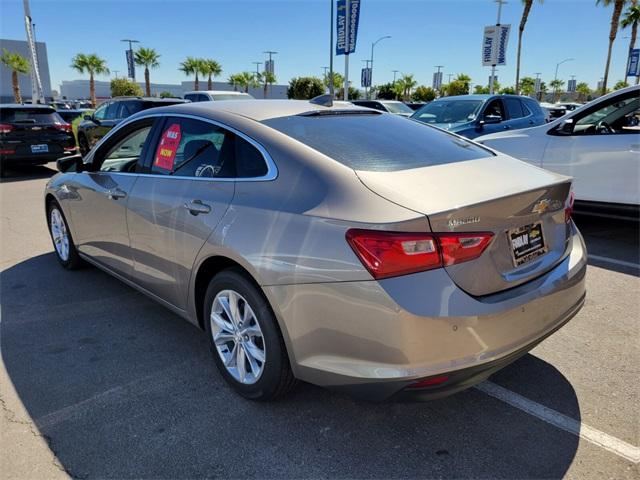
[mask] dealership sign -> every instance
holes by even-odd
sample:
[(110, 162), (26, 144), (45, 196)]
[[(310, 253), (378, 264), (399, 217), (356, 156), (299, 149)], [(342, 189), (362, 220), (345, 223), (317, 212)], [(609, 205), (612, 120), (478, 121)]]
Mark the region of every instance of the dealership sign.
[[(336, 55), (341, 55), (354, 53), (356, 48), (357, 32), (358, 28), (360, 5), (360, 0), (337, 0), (337, 11), (336, 20), (337, 32)], [(347, 4), (349, 7), (349, 11), (347, 15)]]
[(371, 69), (372, 68), (368, 67), (367, 68), (363, 68), (361, 72), (361, 87), (370, 87), (371, 85)]
[(501, 66), (506, 65), (506, 53), (511, 25), (493, 25), (485, 27), (482, 48), (482, 62), (483, 66)]
[(634, 49), (629, 52), (627, 76), (640, 76), (640, 49)]
[(128, 73), (128, 77), (133, 80), (135, 80), (135, 73), (134, 52), (130, 49), (126, 51), (126, 56)]

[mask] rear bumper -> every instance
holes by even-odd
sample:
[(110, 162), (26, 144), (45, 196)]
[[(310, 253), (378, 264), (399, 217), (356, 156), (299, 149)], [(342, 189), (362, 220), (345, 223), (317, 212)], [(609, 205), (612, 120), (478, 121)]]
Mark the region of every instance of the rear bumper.
[[(275, 310), (286, 340), (293, 370), (298, 378), (319, 385), (339, 389), (370, 400), (382, 400), (390, 397), (433, 398), (453, 393), (479, 382), (525, 353), (572, 318), (583, 306), (585, 295), (586, 249), (579, 231), (573, 226), (571, 253), (553, 269), (541, 277), (507, 291), (484, 297), (472, 297), (457, 287), (443, 269), (378, 281), (351, 282), (264, 287)], [(405, 388), (417, 380), (445, 374), (450, 378), (439, 386), (408, 392)]]

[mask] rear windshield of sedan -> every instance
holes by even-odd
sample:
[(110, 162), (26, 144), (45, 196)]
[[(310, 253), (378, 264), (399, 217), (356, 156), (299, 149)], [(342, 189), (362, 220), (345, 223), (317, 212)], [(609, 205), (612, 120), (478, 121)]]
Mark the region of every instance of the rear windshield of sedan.
[(396, 171), (457, 162), (493, 156), (491, 152), (475, 144), (442, 131), (415, 121), (390, 114), (366, 114), (352, 114), (307, 116), (301, 115), (265, 119), (263, 123), (303, 143), (353, 169), (367, 171)]
[(9, 123), (20, 123), (45, 124), (64, 123), (64, 120), (53, 110), (29, 108), (8, 108), (4, 109), (0, 109), (0, 122)]

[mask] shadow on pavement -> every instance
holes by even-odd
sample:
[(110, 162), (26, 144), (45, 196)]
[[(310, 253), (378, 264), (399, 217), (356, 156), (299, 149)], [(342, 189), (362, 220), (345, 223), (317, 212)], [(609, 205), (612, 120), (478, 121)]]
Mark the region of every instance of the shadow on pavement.
[(584, 237), (589, 255), (589, 264), (621, 273), (640, 276), (640, 226), (638, 222), (582, 215), (575, 215), (574, 220)]
[[(222, 477), (299, 478), (562, 478), (571, 464), (579, 442), (575, 437), (473, 389), (442, 400), (426, 403), (366, 403), (309, 385), (300, 385), (291, 396), (269, 405), (244, 401), (227, 388), (215, 369), (203, 334), (196, 328), (106, 274), (90, 267), (71, 273), (59, 267), (52, 253), (26, 260), (2, 272), (1, 350), (6, 369), (22, 401), (67, 472), (76, 477), (148, 478)], [(581, 421), (579, 406), (572, 385), (551, 365), (530, 355), (495, 375), (494, 381)]]
[(51, 177), (58, 172), (54, 163), (50, 163), (46, 165), (34, 166), (10, 166), (4, 167), (4, 170), (0, 179), (0, 183), (6, 183), (13, 182), (46, 178)]

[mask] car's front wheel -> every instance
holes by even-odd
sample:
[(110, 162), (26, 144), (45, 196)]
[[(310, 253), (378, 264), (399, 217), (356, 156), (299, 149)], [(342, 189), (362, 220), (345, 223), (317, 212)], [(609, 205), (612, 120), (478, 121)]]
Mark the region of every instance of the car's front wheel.
[(262, 293), (241, 270), (229, 269), (221, 272), (212, 279), (206, 292), (204, 308), (206, 330), (216, 365), (224, 378), (238, 393), (249, 399), (267, 401), (286, 393), (295, 385), (295, 379), (291, 370), (284, 342), (273, 313)]
[(71, 270), (79, 268), (82, 264), (82, 260), (78, 254), (76, 249), (67, 223), (63, 213), (59, 205), (56, 201), (51, 201), (48, 206), (47, 215), (49, 230), (57, 258), (64, 268)]

